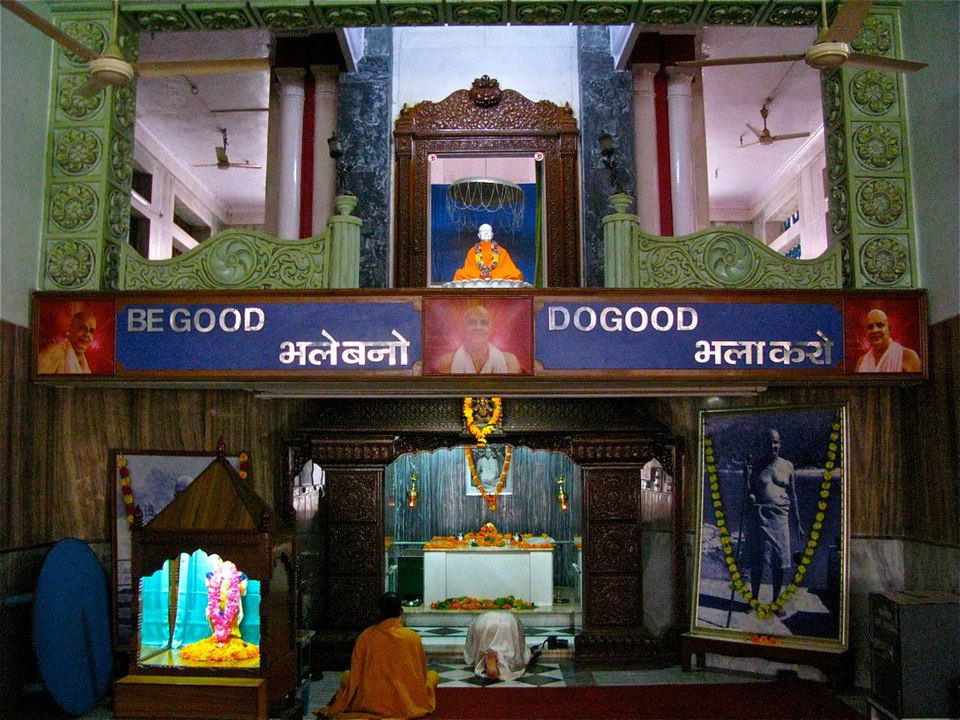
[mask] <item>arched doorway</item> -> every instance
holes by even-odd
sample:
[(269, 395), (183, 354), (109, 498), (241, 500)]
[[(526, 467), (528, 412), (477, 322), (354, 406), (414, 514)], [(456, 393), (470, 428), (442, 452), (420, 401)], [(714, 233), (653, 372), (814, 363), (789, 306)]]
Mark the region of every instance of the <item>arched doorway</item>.
[[(502, 432), (490, 438), (491, 443), (559, 452), (579, 468), (582, 488), (582, 630), (575, 642), (576, 659), (611, 662), (677, 660), (678, 642), (686, 623), (686, 588), (682, 526), (682, 445), (658, 423), (647, 416), (644, 399), (518, 399), (505, 399)], [(287, 473), (291, 480), (288, 496), (279, 500), (297, 509), (297, 517), (304, 626), (317, 632), (313, 651), (327, 663), (347, 664), (356, 633), (375, 621), (372, 601), (384, 588), (388, 559), (385, 549), (388, 467), (404, 454), (460, 447), (469, 442), (457, 398), (401, 401), (332, 401), (317, 405), (311, 422), (286, 444)], [(322, 485), (312, 494), (299, 483), (308, 462), (323, 469)], [(645, 479), (655, 465), (671, 478), (668, 492), (655, 488)], [(652, 587), (668, 590), (644, 602)]]

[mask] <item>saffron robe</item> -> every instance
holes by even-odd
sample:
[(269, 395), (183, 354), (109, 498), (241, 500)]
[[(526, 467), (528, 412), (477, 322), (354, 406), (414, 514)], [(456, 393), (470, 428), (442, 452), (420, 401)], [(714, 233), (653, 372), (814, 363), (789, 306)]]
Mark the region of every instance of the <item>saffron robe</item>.
[[(490, 272), (489, 279), (523, 280), (522, 272), (517, 267), (504, 247), (500, 244), (498, 266)], [(457, 270), (454, 277), (454, 281), (483, 279), (480, 269), (477, 265), (473, 246), (467, 253), (463, 267)], [(487, 241), (480, 241), (482, 264), (489, 267), (493, 261), (492, 243)]]
[(359, 636), (353, 650), (350, 669), (342, 675), (340, 687), (331, 704), (316, 712), (319, 717), (351, 719), (374, 719), (393, 718), (407, 720), (423, 717), (433, 712), (436, 706), (435, 689), (440, 677), (434, 670), (428, 670), (426, 657), (420, 637), (416, 632), (403, 626), (401, 618), (390, 618), (366, 629)]
[(879, 360), (876, 360), (872, 350), (868, 352), (864, 355), (859, 367), (858, 372), (900, 372), (903, 370), (904, 350), (903, 346), (896, 342), (891, 340), (888, 347)]
[(58, 343), (48, 346), (39, 354), (37, 370), (37, 374), (90, 374), (91, 370), (84, 356), (78, 356), (74, 350), (69, 340), (66, 339)]

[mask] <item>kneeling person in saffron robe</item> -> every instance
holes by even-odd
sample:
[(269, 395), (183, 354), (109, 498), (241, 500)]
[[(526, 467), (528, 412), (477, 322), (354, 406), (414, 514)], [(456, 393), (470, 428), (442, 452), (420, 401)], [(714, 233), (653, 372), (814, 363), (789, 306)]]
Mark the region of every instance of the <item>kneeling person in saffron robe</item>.
[(493, 231), (491, 225), (485, 223), (480, 226), (478, 234), (479, 241), (467, 252), (463, 267), (457, 270), (454, 277), (454, 281), (472, 280), (492, 280), (497, 279), (522, 281), (524, 276), (512, 260), (508, 252), (493, 239)]
[(507, 611), (487, 611), (476, 617), (468, 628), (464, 649), (464, 660), (467, 665), (473, 666), (475, 675), (491, 679), (512, 680), (523, 676), (532, 654), (525, 643), (524, 628), (518, 617)]
[(352, 655), (350, 669), (342, 674), (339, 688), (329, 704), (316, 712), (317, 717), (352, 719), (390, 719), (407, 720), (423, 717), (433, 712), (436, 706), (435, 689), (439, 681), (439, 675), (428, 668), (422, 642), (416, 631), (403, 627), (401, 601), (396, 593), (384, 593), (378, 600), (379, 623), (364, 630), (357, 639)]

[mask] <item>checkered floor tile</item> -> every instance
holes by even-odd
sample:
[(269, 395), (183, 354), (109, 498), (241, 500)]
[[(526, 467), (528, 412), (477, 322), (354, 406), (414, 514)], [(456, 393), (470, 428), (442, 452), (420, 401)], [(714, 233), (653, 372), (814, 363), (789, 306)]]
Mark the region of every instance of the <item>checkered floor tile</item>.
[(447, 687), (561, 687), (566, 685), (560, 665), (554, 663), (538, 662), (518, 679), (509, 681), (493, 680), (477, 676), (472, 668), (461, 663), (431, 659), (429, 663), (430, 667), (438, 672), (440, 676), (440, 684)]

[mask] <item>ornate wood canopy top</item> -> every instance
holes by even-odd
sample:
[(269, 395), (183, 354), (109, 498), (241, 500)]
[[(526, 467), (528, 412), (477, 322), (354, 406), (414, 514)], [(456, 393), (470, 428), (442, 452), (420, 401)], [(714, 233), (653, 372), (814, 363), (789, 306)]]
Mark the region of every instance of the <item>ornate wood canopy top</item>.
[(456, 91), (440, 102), (424, 101), (402, 109), (395, 125), (397, 186), (394, 287), (424, 287), (427, 283), (428, 242), (430, 238), (429, 215), (429, 157), (434, 156), (535, 155), (543, 161), (544, 193), (545, 250), (546, 285), (552, 287), (578, 287), (580, 278), (579, 209), (577, 158), (579, 132), (569, 103), (562, 106), (546, 100), (533, 101), (513, 90), (500, 88), (498, 81), (485, 75), (474, 80), (471, 88)]

